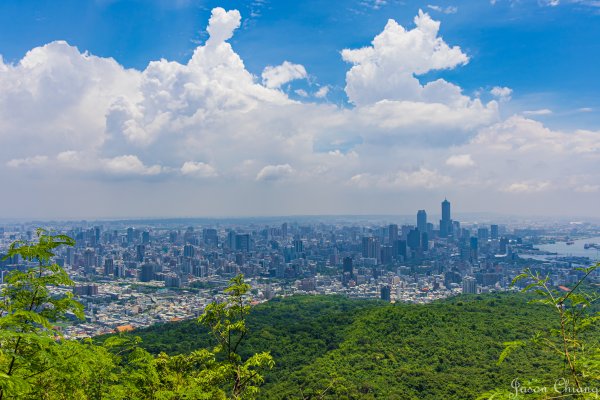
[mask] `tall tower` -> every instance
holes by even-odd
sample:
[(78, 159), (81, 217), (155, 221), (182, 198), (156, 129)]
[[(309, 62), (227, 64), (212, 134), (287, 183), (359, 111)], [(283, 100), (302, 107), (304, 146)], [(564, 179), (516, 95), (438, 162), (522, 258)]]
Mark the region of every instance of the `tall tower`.
[(427, 233), (427, 214), (425, 210), (419, 210), (417, 213), (417, 227), (421, 234), (423, 233)]
[(450, 202), (446, 199), (441, 203), (442, 207), (442, 220), (446, 221), (450, 221), (451, 219), (451, 206)]
[(446, 199), (441, 203), (442, 213), (442, 218), (440, 221), (440, 237), (447, 237), (452, 234), (451, 206), (450, 202)]

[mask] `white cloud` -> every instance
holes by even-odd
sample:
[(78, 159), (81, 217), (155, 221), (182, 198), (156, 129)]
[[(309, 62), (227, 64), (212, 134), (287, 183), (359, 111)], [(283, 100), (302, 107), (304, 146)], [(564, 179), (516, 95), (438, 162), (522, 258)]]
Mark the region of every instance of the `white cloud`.
[(510, 101), (513, 90), (508, 87), (506, 87), (494, 86), (490, 92), (490, 93), (501, 101)]
[(575, 191), (579, 192), (580, 193), (596, 193), (600, 191), (600, 185), (596, 184), (584, 184), (579, 186), (574, 187)]
[(560, 0), (538, 0), (538, 4), (542, 5), (541, 6), (555, 7), (559, 5), (560, 5)]
[(208, 163), (188, 161), (183, 164), (180, 171), (183, 175), (199, 177), (205, 178), (214, 177), (218, 176), (216, 169)]
[(522, 115), (533, 116), (538, 116), (549, 115), (553, 113), (552, 110), (548, 109), (540, 109), (536, 110), (529, 110), (523, 111)]
[(342, 59), (354, 65), (346, 74), (346, 92), (351, 102), (357, 105), (371, 104), (384, 99), (391, 100), (461, 102), (465, 101), (460, 94), (460, 88), (441, 79), (432, 83), (433, 87), (422, 86), (415, 75), (421, 75), (434, 70), (451, 69), (467, 63), (469, 59), (458, 46), (450, 47), (438, 35), (440, 23), (431, 19), (429, 15), (420, 11), (414, 20), (416, 27), (411, 30), (407, 30), (396, 22), (390, 19), (386, 25), (383, 32), (375, 37), (371, 46), (353, 50), (347, 49), (342, 51)]
[(360, 4), (368, 8), (370, 8), (374, 10), (378, 10), (384, 6), (387, 5), (387, 0), (361, 0)]
[(483, 130), (473, 139), (472, 143), (499, 151), (508, 151), (522, 153), (534, 152), (549, 154), (562, 154), (581, 155), (600, 156), (600, 132), (580, 130), (572, 133), (565, 133), (551, 130), (539, 122), (518, 116), (513, 116), (506, 120)]
[(427, 5), (427, 8), (432, 9), (432, 10), (446, 14), (453, 14), (457, 13), (458, 9), (457, 7), (453, 6), (442, 7), (438, 5)]
[(527, 193), (538, 192), (546, 190), (550, 188), (550, 183), (546, 181), (542, 182), (516, 182), (511, 184), (504, 188), (504, 191), (514, 193)]
[(350, 183), (362, 188), (377, 188), (387, 190), (398, 190), (420, 188), (431, 189), (443, 187), (452, 183), (452, 178), (441, 174), (437, 171), (422, 167), (416, 170), (400, 171), (384, 175), (365, 173), (358, 174), (351, 177)]
[(125, 155), (101, 160), (103, 166), (106, 171), (112, 174), (119, 175), (156, 175), (162, 173), (162, 168), (160, 165), (146, 166), (142, 162), (136, 155)]
[(295, 64), (287, 61), (284, 61), (281, 65), (273, 67), (274, 66), (267, 66), (262, 73), (262, 79), (265, 86), (269, 88), (279, 88), (283, 85), (291, 81), (299, 79), (303, 79), (307, 77), (307, 73), (305, 67), (299, 64)]
[(462, 154), (460, 155), (453, 155), (449, 157), (446, 161), (446, 165), (459, 168), (471, 167), (475, 165), (475, 163), (472, 158), (470, 154)]
[(328, 94), (330, 89), (329, 86), (323, 86), (317, 90), (314, 95), (317, 98), (325, 98)]
[(294, 173), (294, 169), (288, 164), (284, 164), (282, 165), (270, 165), (266, 166), (260, 170), (256, 177), (256, 180), (261, 181), (275, 181), (284, 179), (290, 177)]
[(294, 91), (294, 92), (301, 97), (303, 97), (305, 98), (309, 96), (305, 89), (298, 89)]
[(227, 11), (221, 7), (213, 8), (207, 29), (210, 36), (207, 42), (207, 45), (215, 45), (217, 46), (231, 38), (235, 30), (240, 27), (241, 20), (241, 16), (238, 10)]
[(18, 159), (11, 159), (5, 164), (9, 167), (14, 168), (25, 167), (38, 166), (44, 164), (48, 161), (48, 156), (36, 155), (38, 156), (29, 157)]

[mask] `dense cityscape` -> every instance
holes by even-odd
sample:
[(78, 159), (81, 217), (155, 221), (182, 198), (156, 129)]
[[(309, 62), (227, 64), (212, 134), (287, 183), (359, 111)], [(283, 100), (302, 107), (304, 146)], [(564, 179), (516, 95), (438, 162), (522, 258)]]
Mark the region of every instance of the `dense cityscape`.
[[(598, 257), (600, 226), (589, 223), (522, 224), (471, 223), (452, 220), (450, 201), (444, 200), (441, 205), (441, 220), (433, 221), (425, 210), (418, 210), (415, 220), (396, 223), (368, 222), (341, 218), (278, 218), (243, 220), (180, 220), (24, 223), (0, 225), (0, 255), (15, 240), (33, 240), (37, 226), (68, 235), (76, 239), (76, 247), (62, 247), (53, 261), (64, 267), (76, 284), (73, 291), (85, 305), (85, 321), (73, 320), (59, 327), (67, 337), (85, 337), (196, 317), (201, 314), (206, 304), (223, 299), (222, 290), (230, 278), (241, 272), (252, 287), (252, 303), (257, 304), (278, 296), (297, 294), (339, 294), (355, 298), (379, 298), (385, 301), (423, 303), (457, 294), (512, 290), (511, 280), (528, 266), (550, 276), (553, 285), (568, 285), (583, 276), (577, 266), (587, 266)], [(9, 271), (30, 266), (17, 258), (4, 258), (0, 264), (3, 278)], [(574, 251), (552, 251), (553, 246), (562, 246)]]

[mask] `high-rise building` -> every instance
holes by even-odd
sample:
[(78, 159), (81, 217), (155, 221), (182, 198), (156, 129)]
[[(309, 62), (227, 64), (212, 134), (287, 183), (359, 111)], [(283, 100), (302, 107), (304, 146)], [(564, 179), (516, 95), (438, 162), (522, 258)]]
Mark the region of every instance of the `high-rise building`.
[(248, 234), (236, 234), (235, 239), (235, 249), (244, 252), (249, 252), (250, 250), (250, 235)]
[(381, 259), (380, 248), (379, 240), (371, 236), (366, 236), (362, 238), (362, 256), (365, 258), (374, 258), (379, 261)]
[(477, 262), (478, 258), (478, 238), (476, 237), (471, 237), (470, 240), (470, 258), (471, 262)]
[(390, 245), (393, 245), (398, 238), (398, 225), (394, 224), (390, 224), (388, 228), (388, 240)]
[(141, 244), (138, 244), (136, 247), (136, 259), (138, 262), (142, 262), (144, 261), (145, 253), (145, 245)]
[(67, 247), (66, 252), (66, 263), (68, 266), (72, 266), (74, 262), (74, 249), (71, 247)]
[(477, 236), (480, 241), (485, 242), (489, 239), (489, 233), (488, 228), (484, 227), (482, 228), (478, 228), (478, 232)]
[(407, 256), (407, 241), (405, 240), (399, 240), (395, 242), (395, 244), (393, 252), (397, 257), (400, 256), (404, 258), (408, 257)]
[(503, 236), (500, 240), (500, 253), (502, 254), (506, 254), (508, 249), (508, 239), (504, 237)]
[(375, 250), (375, 243), (376, 241), (374, 237), (363, 237), (362, 240), (362, 257), (365, 258), (376, 258), (377, 256)]
[(104, 275), (106, 276), (110, 276), (114, 274), (114, 260), (111, 258), (106, 258), (104, 261)]
[(419, 210), (417, 213), (417, 229), (422, 233), (427, 233), (427, 214), (425, 210)]
[(133, 243), (134, 239), (134, 229), (131, 227), (130, 226), (127, 230), (127, 243), (129, 244)]
[(392, 259), (393, 247), (389, 245), (385, 245), (380, 247), (380, 262), (385, 265), (386, 264), (390, 264), (392, 263)]
[(389, 285), (385, 285), (381, 287), (381, 300), (383, 300), (389, 302), (391, 301), (391, 288)]
[(150, 242), (150, 232), (148, 231), (144, 231), (142, 234), (142, 243), (145, 244), (149, 244)]
[(491, 238), (493, 240), (497, 240), (499, 237), (499, 226), (495, 224), (493, 224), (490, 226)]
[(476, 294), (477, 292), (476, 280), (474, 277), (470, 276), (465, 276), (463, 279), (462, 284), (463, 294)]
[(343, 273), (349, 273), (352, 278), (353, 275), (353, 259), (350, 257), (345, 257), (343, 260)]
[(215, 229), (211, 228), (207, 228), (203, 230), (203, 240), (206, 245), (218, 246), (219, 241), (218, 238), (218, 231)]
[(95, 252), (93, 249), (89, 248), (85, 250), (84, 255), (84, 267), (86, 271), (86, 273), (93, 271), (96, 265), (95, 264)]
[(195, 250), (194, 246), (188, 244), (184, 246), (184, 257), (189, 258), (194, 258), (195, 256)]
[(143, 282), (149, 282), (153, 280), (154, 280), (154, 265), (150, 264), (143, 264), (142, 267), (140, 275), (140, 281)]
[(227, 245), (229, 249), (234, 250), (235, 250), (236, 242), (236, 232), (233, 230), (232, 230), (228, 232), (227, 237)]
[(429, 250), (429, 237), (428, 233), (424, 232), (422, 233), (421, 234), (421, 247), (423, 251), (425, 251)]
[(300, 254), (304, 252), (304, 244), (302, 240), (298, 238), (293, 240), (292, 245), (296, 254)]
[(442, 214), (442, 218), (440, 221), (440, 237), (444, 238), (450, 236), (452, 233), (451, 207), (450, 203), (446, 198), (441, 204)]
[(418, 251), (421, 247), (421, 234), (419, 230), (417, 229), (413, 229), (408, 233), (407, 240), (407, 245), (414, 251)]

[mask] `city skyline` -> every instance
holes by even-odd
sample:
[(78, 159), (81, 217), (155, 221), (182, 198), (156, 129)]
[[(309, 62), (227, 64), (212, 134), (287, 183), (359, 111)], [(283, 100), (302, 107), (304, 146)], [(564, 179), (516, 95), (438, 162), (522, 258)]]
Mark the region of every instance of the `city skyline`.
[(439, 4), (346, 0), (334, 7), (311, 2), (292, 6), (263, 1), (167, 1), (92, 0), (85, 2), (65, 1), (61, 11), (32, 1), (0, 5), (0, 176), (4, 190), (0, 218), (51, 219), (93, 219), (313, 215), (410, 215), (420, 209), (437, 211), (440, 198), (448, 197), (457, 208), (452, 213), (491, 213), (520, 216), (599, 217), (600, 178), (594, 173), (600, 159), (600, 130), (597, 69), (598, 5), (587, 1), (483, 2), (475, 6), (464, 1)]

